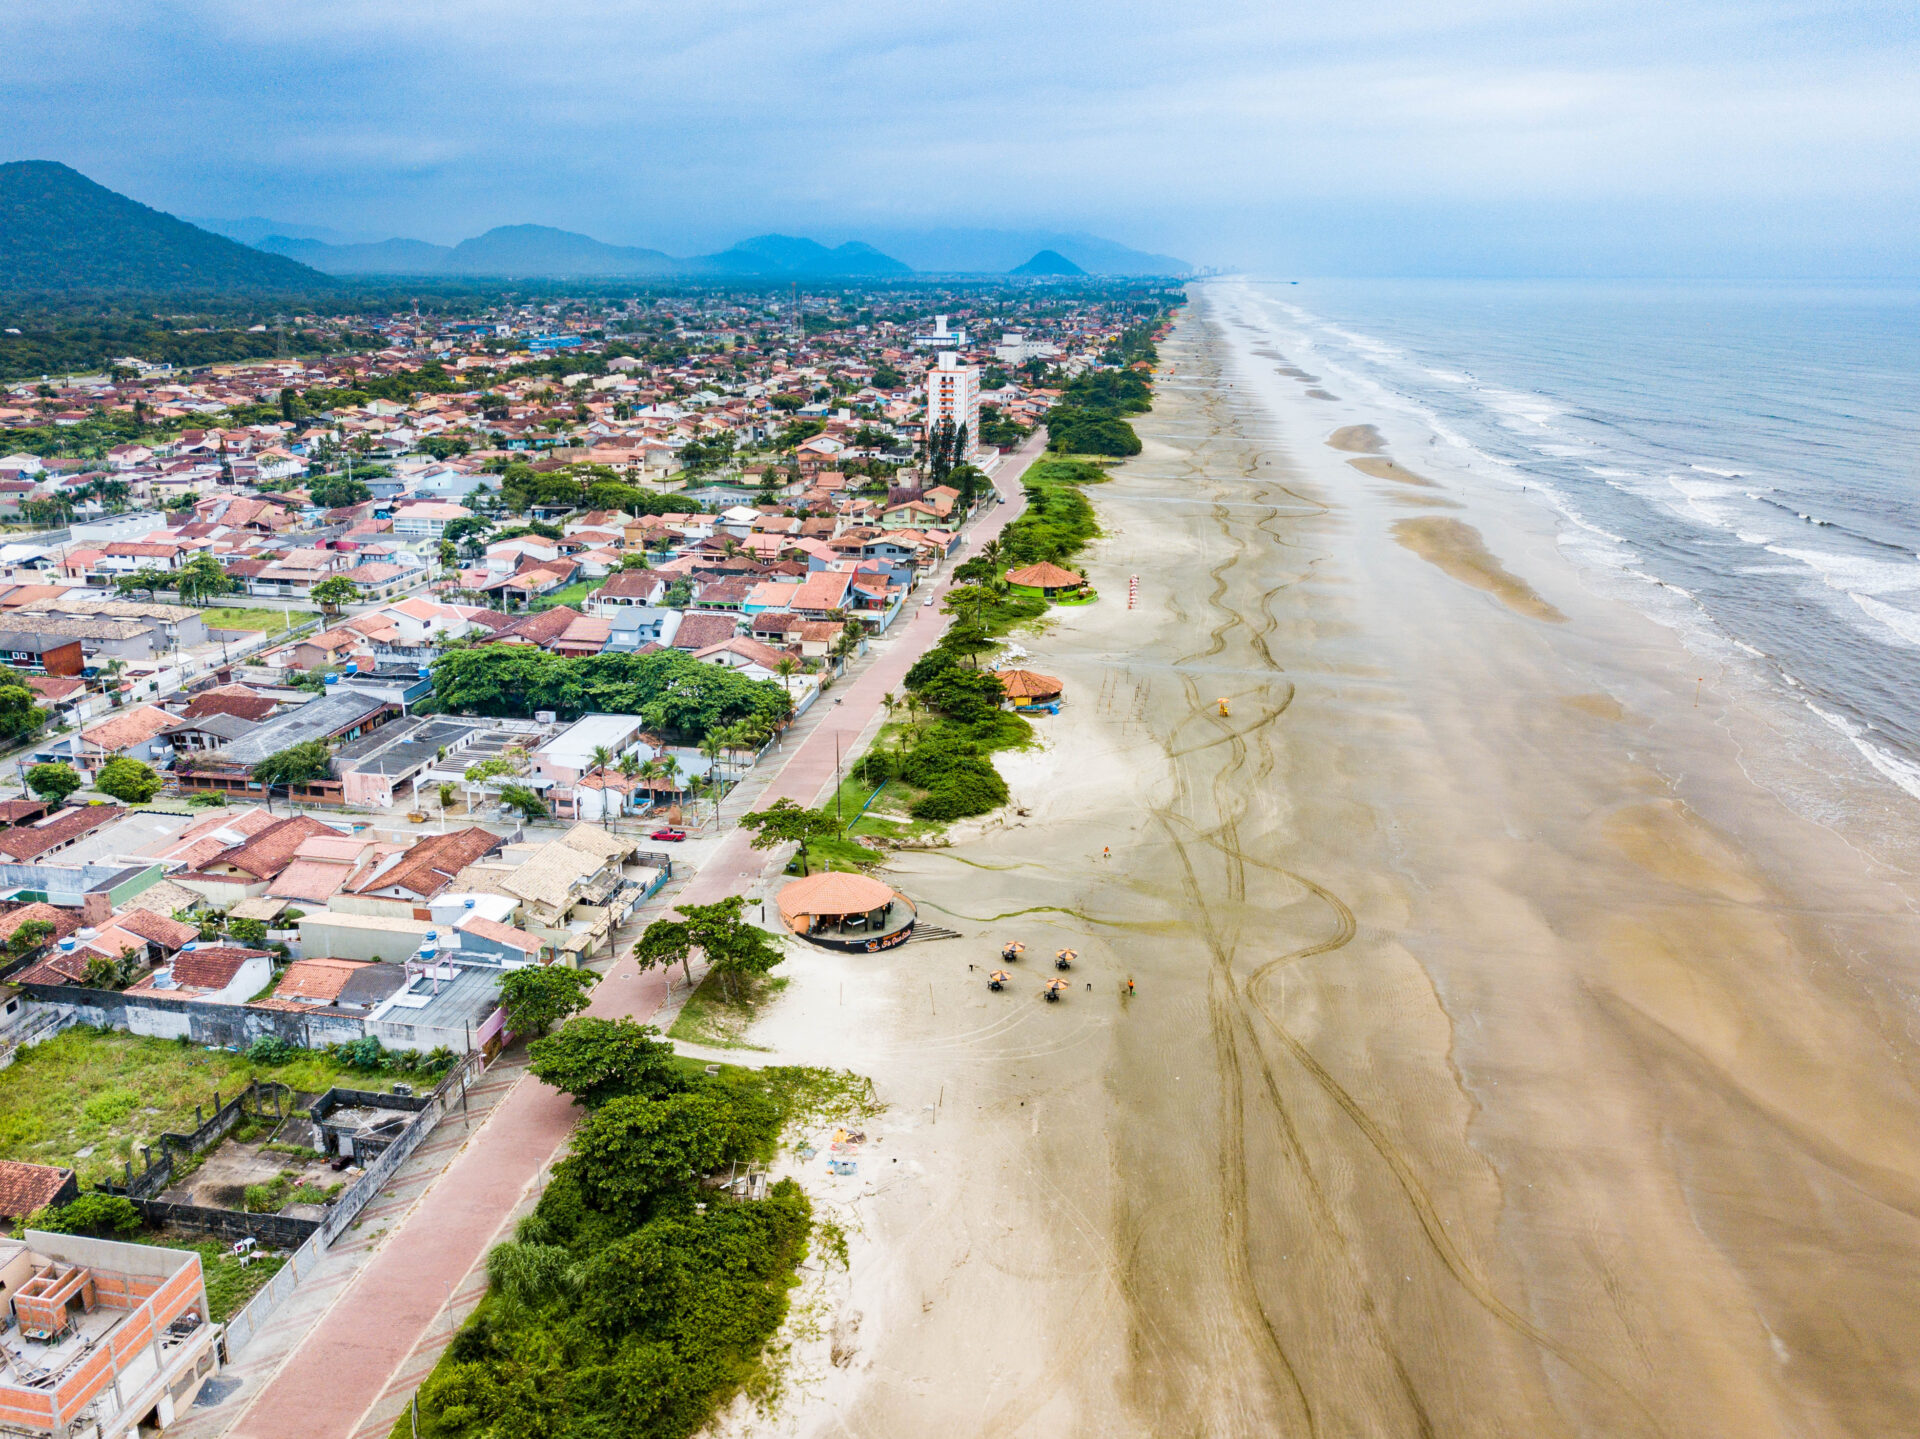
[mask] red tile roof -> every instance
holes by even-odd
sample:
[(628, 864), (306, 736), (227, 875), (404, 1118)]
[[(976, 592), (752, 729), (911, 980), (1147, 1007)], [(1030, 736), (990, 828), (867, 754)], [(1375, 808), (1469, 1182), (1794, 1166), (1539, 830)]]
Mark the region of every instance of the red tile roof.
[(229, 864), (261, 879), (272, 879), (290, 865), (300, 844), (315, 834), (337, 835), (339, 831), (322, 821), (305, 814), (276, 821), (241, 844), (215, 857), (198, 861), (203, 865)]
[(391, 887), (398, 887), (424, 898), (430, 898), (442, 891), (459, 872), (502, 844), (498, 836), (476, 826), (424, 838), (417, 842), (395, 863), (373, 871), (351, 886), (351, 892), (364, 894)]
[(88, 805), (61, 810), (52, 818), (40, 824), (13, 828), (0, 833), (0, 855), (21, 863), (25, 863), (57, 847), (107, 826), (120, 818), (124, 811), (114, 805)]
[(50, 941), (67, 937), (82, 927), (82, 921), (77, 911), (60, 908), (38, 900), (20, 906), (0, 915), (0, 944), (8, 941), (23, 923), (40, 920), (54, 926)]
[(195, 696), (184, 713), (185, 719), (194, 720), (213, 714), (224, 714), (251, 721), (262, 720), (271, 715), (278, 706), (278, 702), (243, 685), (223, 685), (205, 691)]
[(219, 946), (178, 953), (172, 961), (172, 979), (177, 987), (213, 990), (221, 989), (231, 982), (244, 964), (253, 958), (270, 958), (268, 951), (232, 946)]
[(349, 977), (356, 971), (367, 966), (363, 962), (333, 958), (317, 958), (295, 961), (289, 965), (274, 991), (274, 999), (295, 1000), (315, 1004), (327, 1004), (336, 1000)]
[(196, 940), (198, 932), (195, 927), (149, 910), (136, 908), (117, 915), (114, 924), (166, 949), (176, 949)]
[(74, 1179), (74, 1172), (70, 1169), (10, 1160), (0, 1160), (0, 1217), (23, 1218), (52, 1203)]

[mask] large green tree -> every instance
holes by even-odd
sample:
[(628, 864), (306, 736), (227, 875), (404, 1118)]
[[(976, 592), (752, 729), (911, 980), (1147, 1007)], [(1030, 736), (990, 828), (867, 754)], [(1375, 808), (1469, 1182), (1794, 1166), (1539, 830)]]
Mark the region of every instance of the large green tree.
[(685, 1184), (723, 1161), (731, 1124), (724, 1103), (716, 1097), (693, 1090), (656, 1100), (633, 1094), (608, 1100), (584, 1119), (573, 1144), (582, 1188), (597, 1209), (632, 1218), (641, 1217), (657, 1194)]
[(810, 841), (829, 837), (839, 833), (839, 827), (832, 815), (800, 805), (791, 799), (782, 797), (767, 809), (742, 815), (739, 826), (754, 832), (752, 847), (757, 850), (772, 849), (783, 843), (797, 843), (803, 873), (807, 867), (807, 846)]
[(63, 803), (69, 794), (83, 786), (85, 781), (72, 766), (62, 762), (46, 762), (32, 766), (26, 773), (26, 786), (55, 806)]
[(250, 771), (251, 778), (270, 792), (276, 788), (286, 789), (330, 777), (332, 765), (331, 756), (326, 741), (317, 739), (299, 743), (277, 752), (255, 764)]
[(102, 792), (130, 804), (142, 804), (152, 799), (163, 786), (164, 781), (157, 771), (144, 762), (127, 756), (118, 756), (107, 761), (100, 769), (94, 786)]
[(545, 1035), (554, 1024), (586, 1007), (586, 995), (598, 978), (592, 972), (558, 964), (512, 970), (503, 977), (501, 995), (508, 1028), (516, 1035), (534, 1039)]
[(177, 574), (176, 583), (182, 602), (191, 605), (202, 605), (208, 599), (233, 592), (239, 588), (239, 582), (232, 578), (211, 554), (201, 553), (190, 559)]
[(23, 739), (38, 732), (47, 722), (48, 712), (36, 704), (36, 696), (29, 687), (11, 682), (0, 682), (0, 739), (11, 741)]
[(582, 1015), (569, 1019), (555, 1034), (536, 1040), (529, 1047), (530, 1070), (542, 1081), (570, 1095), (585, 1108), (592, 1109), (612, 1099), (636, 1094), (657, 1100), (686, 1087), (685, 1079), (674, 1066), (674, 1049), (653, 1026), (643, 1026), (626, 1016), (610, 1019)]

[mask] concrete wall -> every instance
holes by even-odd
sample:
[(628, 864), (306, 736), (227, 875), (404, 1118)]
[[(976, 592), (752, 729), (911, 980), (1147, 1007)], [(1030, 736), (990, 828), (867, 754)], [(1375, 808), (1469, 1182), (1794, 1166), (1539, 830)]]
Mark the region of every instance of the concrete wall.
[[(362, 918), (355, 915), (340, 915), (324, 912), (305, 915), (299, 922), (302, 957), (329, 957), (367, 961), (377, 959), (398, 964), (417, 951), (427, 930), (435, 927), (430, 922), (401, 917), (391, 909), (377, 916), (378, 923), (344, 923), (339, 921)], [(411, 905), (404, 910), (410, 917)]]

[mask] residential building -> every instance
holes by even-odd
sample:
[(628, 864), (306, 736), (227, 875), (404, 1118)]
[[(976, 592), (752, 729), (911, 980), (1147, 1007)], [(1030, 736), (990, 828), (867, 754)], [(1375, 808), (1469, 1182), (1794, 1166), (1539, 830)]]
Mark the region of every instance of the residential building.
[(942, 422), (950, 421), (957, 426), (965, 425), (966, 445), (962, 459), (972, 459), (978, 447), (980, 396), (980, 377), (977, 369), (963, 365), (951, 350), (942, 350), (927, 374), (925, 427), (929, 437)]

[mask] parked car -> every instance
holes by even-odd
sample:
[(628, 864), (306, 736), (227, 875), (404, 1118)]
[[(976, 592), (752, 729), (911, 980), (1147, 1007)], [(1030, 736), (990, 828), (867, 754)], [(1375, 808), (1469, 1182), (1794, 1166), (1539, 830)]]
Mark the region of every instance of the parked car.
[(684, 829), (668, 828), (661, 828), (651, 833), (649, 837), (653, 841), (676, 842), (684, 841), (687, 837), (687, 833)]

